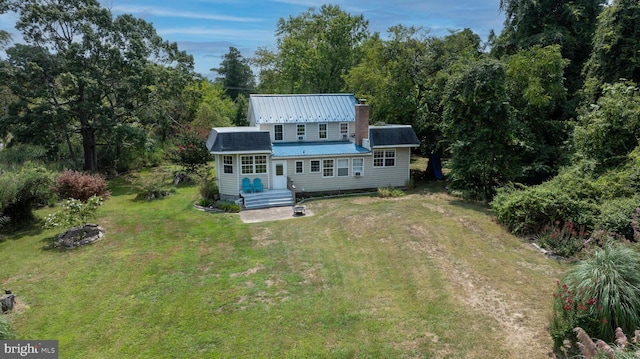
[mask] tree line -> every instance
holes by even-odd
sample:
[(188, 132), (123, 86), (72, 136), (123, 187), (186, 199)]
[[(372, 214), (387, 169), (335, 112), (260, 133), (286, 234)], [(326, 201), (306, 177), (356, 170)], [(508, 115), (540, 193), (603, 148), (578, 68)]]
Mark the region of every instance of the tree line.
[[(386, 34), (372, 33), (365, 16), (351, 14), (335, 5), (324, 5), (277, 21), (275, 47), (260, 47), (252, 58), (243, 58), (239, 51), (231, 47), (217, 70), (219, 77), (212, 82), (193, 72), (193, 58), (159, 36), (151, 24), (130, 15), (114, 16), (96, 0), (2, 1), (0, 11), (13, 11), (19, 16), (16, 25), (25, 42), (8, 47), (6, 32), (0, 35), (0, 42), (7, 55), (0, 63), (1, 135), (6, 148), (1, 152), (5, 163), (35, 158), (86, 171), (123, 170), (160, 163), (184, 131), (246, 124), (247, 95), (251, 92), (270, 93), (316, 93), (349, 92), (369, 100), (373, 122), (411, 124), (420, 138), (422, 155), (441, 154), (448, 158), (450, 190), (467, 198), (494, 203), (497, 213), (513, 211), (505, 198), (523, 194), (521, 187), (541, 184), (580, 168), (585, 176), (596, 181), (609, 171), (630, 171), (640, 135), (637, 107), (639, 71), (640, 5), (633, 0), (541, 0), (502, 0), (499, 7), (506, 17), (500, 34), (492, 33), (485, 42), (470, 29), (451, 31), (447, 36), (433, 36), (426, 29), (399, 24), (389, 28)], [(570, 217), (564, 214), (540, 214), (540, 219), (522, 228), (535, 232), (545, 221), (570, 220), (595, 228), (596, 221)], [(522, 219), (498, 218), (515, 229)]]

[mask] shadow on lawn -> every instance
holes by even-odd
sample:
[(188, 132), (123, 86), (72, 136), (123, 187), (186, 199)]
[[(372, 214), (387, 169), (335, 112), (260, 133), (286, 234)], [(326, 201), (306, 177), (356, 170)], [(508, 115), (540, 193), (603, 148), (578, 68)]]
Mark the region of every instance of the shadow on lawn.
[(23, 225), (18, 228), (12, 228), (4, 232), (0, 233), (0, 243), (9, 240), (18, 240), (26, 236), (35, 236), (43, 233), (42, 222), (37, 220), (35, 220), (28, 224)]

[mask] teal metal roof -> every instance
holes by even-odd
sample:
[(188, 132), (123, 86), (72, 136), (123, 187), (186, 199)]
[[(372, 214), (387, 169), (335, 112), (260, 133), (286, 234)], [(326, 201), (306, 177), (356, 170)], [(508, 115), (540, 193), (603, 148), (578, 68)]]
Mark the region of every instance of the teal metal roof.
[(252, 125), (265, 124), (303, 123), (332, 122), (344, 122), (355, 121), (355, 106), (357, 102), (354, 94), (320, 94), (284, 95), (278, 94), (268, 95), (252, 94), (249, 100), (249, 119)]
[(362, 155), (369, 154), (370, 150), (347, 141), (340, 141), (338, 142), (307, 142), (277, 143), (273, 144), (272, 149), (273, 157), (295, 157), (308, 156), (312, 157), (325, 156), (354, 155)]

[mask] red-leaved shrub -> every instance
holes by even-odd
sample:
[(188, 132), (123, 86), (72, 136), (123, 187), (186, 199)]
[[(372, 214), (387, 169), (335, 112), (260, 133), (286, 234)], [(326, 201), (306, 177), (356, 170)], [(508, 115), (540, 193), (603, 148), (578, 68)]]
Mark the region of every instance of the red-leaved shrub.
[(52, 189), (62, 198), (66, 199), (71, 198), (85, 201), (94, 195), (100, 197), (107, 198), (110, 193), (107, 189), (107, 181), (101, 176), (96, 174), (94, 175), (70, 170), (66, 170), (56, 178), (55, 183)]

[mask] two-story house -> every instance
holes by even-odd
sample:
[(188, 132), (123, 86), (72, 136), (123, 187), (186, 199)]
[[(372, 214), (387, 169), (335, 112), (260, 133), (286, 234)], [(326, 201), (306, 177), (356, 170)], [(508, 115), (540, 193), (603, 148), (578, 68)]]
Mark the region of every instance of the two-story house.
[[(412, 148), (419, 146), (419, 141), (411, 126), (405, 125), (370, 126), (369, 121), (369, 106), (364, 103), (358, 103), (353, 94), (314, 94), (310, 95), (250, 95), (248, 112), (250, 127), (212, 128), (206, 147), (215, 155), (218, 184), (222, 198), (231, 199), (244, 198), (246, 207), (251, 208), (292, 204), (292, 190), (298, 192), (327, 192), (374, 188), (386, 186), (402, 187), (410, 177), (410, 156)], [(266, 194), (272, 195), (272, 199), (259, 201), (254, 199), (270, 197)]]

